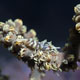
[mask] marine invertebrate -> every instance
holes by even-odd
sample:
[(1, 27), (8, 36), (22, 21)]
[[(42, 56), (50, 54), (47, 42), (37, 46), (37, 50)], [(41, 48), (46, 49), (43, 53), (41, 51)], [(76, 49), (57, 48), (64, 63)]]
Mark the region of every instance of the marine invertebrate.
[(1, 43), (4, 43), (4, 47), (5, 45), (8, 49), (9, 50), (14, 54), (18, 57), (16, 58), (22, 59), (25, 63), (27, 60), (30, 65), (32, 63), (29, 63), (30, 60), (30, 62), (32, 61), (34, 62), (33, 66), (30, 66), (33, 68), (35, 64), (37, 65), (39, 70), (46, 70), (44, 69), (48, 70), (51, 69), (56, 70), (56, 69), (58, 70), (60, 66), (61, 63), (58, 64), (58, 61), (57, 61), (59, 57), (58, 58), (59, 51), (56, 49), (59, 48), (54, 46), (54, 44), (53, 46), (51, 42), (47, 42), (47, 40), (45, 40), (41, 42), (39, 42), (36, 36), (36, 32), (32, 29), (31, 30), (27, 32), (26, 30), (26, 26), (24, 26), (22, 20), (18, 19), (14, 20), (16, 21), (9, 20), (5, 23), (1, 22), (0, 26), (1, 30)]
[[(56, 71), (67, 71), (71, 69), (74, 70), (78, 69), (77, 62), (78, 61), (80, 61), (80, 55), (79, 55), (80, 53), (78, 52), (80, 44), (80, 4), (78, 5), (74, 8), (74, 10), (76, 15), (73, 18), (73, 20), (77, 23), (75, 27), (70, 30), (70, 34), (68, 43), (66, 44), (65, 45), (61, 52), (57, 49), (60, 49), (60, 47), (54, 47), (56, 46), (52, 45), (52, 42), (47, 42), (47, 40), (42, 41), (40, 42), (36, 36), (36, 34), (35, 30), (31, 29), (30, 31), (27, 31), (27, 26), (23, 25), (23, 23), (21, 19), (17, 19), (13, 21), (11, 19), (7, 21), (4, 23), (5, 22), (0, 22), (0, 42), (12, 53), (19, 59), (23, 61), (28, 64), (32, 71), (32, 73), (37, 72), (35, 73), (39, 73), (40, 76), (44, 76), (45, 71), (51, 70)], [(32, 79), (34, 78), (31, 76), (31, 80), (35, 80), (35, 79), (37, 80), (36, 78)]]

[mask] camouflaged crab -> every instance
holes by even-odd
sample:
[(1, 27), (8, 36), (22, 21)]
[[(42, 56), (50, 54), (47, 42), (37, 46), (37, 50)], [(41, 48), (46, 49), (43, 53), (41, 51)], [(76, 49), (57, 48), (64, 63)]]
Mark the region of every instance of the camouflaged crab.
[[(29, 68), (30, 67), (32, 71), (32, 76), (31, 76), (30, 80), (37, 80), (41, 79), (39, 77), (43, 76), (44, 76), (45, 71), (51, 70), (56, 71), (67, 71), (71, 69), (74, 70), (78, 69), (77, 61), (80, 61), (80, 55), (79, 55), (80, 53), (78, 52), (80, 44), (80, 32), (79, 34), (80, 30), (80, 4), (78, 5), (74, 8), (74, 10), (76, 15), (74, 16), (73, 17), (73, 21), (75, 21), (77, 23), (75, 27), (70, 30), (70, 34), (68, 44), (67, 42), (61, 52), (57, 49), (60, 49), (60, 47), (54, 47), (56, 46), (52, 45), (52, 42), (47, 42), (47, 40), (42, 41), (40, 42), (36, 36), (36, 34), (35, 30), (31, 29), (30, 31), (27, 31), (27, 26), (23, 25), (23, 23), (21, 19), (17, 19), (13, 21), (11, 19), (7, 21), (4, 23), (5, 22), (0, 22), (0, 43), (1, 43), (12, 53), (19, 59), (23, 61), (28, 64)], [(35, 74), (36, 73), (40, 75), (41, 76), (38, 76), (38, 79), (33, 76), (33, 74)]]

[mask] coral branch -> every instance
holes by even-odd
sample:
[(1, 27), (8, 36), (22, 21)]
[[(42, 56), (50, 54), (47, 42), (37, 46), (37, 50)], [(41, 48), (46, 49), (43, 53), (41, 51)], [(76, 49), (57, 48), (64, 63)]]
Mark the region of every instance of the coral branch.
[(27, 32), (26, 29), (27, 27), (23, 25), (23, 24), (22, 20), (18, 19), (14, 20), (16, 21), (9, 20), (6, 22), (5, 23), (1, 22), (0, 25), (0, 31), (1, 29), (0, 34), (1, 32), (0, 39), (1, 39), (0, 42), (4, 44), (4, 46), (8, 48), (8, 50), (10, 50), (18, 59), (22, 59), (24, 62), (28, 62), (28, 64), (31, 68), (32, 69), (33, 69), (35, 65), (36, 65), (39, 70), (41, 71), (46, 70), (51, 70), (49, 69), (56, 70), (60, 70), (60, 66), (62, 62), (63, 58), (63, 56), (62, 58), (63, 54), (59, 54), (61, 53), (57, 50), (59, 47), (55, 47), (51, 42), (47, 42), (47, 40), (45, 40), (41, 42), (39, 42), (36, 36), (36, 32), (32, 29), (31, 30)]
[(68, 62), (68, 64), (62, 64), (62, 66), (61, 66), (64, 71), (69, 71), (70, 69), (74, 70), (78, 69), (77, 62), (78, 61), (80, 61), (80, 4), (79, 4), (75, 6), (74, 9), (75, 14), (72, 19), (75, 23), (76, 21), (76, 23), (75, 27), (74, 27), (70, 29), (70, 33), (68, 41), (68, 43), (66, 43), (63, 49), (64, 55), (65, 53), (65, 58)]

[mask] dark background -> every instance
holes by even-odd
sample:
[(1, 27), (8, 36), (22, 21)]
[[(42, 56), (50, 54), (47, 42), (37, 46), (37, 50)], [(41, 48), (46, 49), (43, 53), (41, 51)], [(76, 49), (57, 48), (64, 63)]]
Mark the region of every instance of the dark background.
[[(55, 46), (58, 46), (63, 47), (65, 43), (66, 42), (69, 35), (69, 29), (70, 27), (74, 27), (75, 23), (72, 21), (72, 17), (74, 14), (74, 7), (75, 5), (80, 3), (80, 0), (0, 0), (0, 21), (4, 21), (4, 22), (9, 19), (13, 19), (13, 20), (17, 18), (19, 18), (23, 20), (24, 24), (28, 26), (28, 30), (32, 28), (36, 30), (38, 38), (41, 40), (39, 41), (46, 39), (49, 41), (52, 41)], [(23, 74), (15, 73), (17, 72), (15, 71), (23, 73), (21, 72), (21, 69), (23, 69), (22, 71), (25, 72), (25, 71), (27, 72), (26, 68), (22, 67), (23, 63), (17, 62), (15, 60), (16, 58), (11, 54), (9, 54), (9, 52), (7, 50), (0, 46), (0, 66), (3, 66), (3, 73), (10, 74), (13, 72), (13, 74), (11, 75), (17, 74), (15, 75), (20, 74), (17, 77), (16, 79), (14, 76), (14, 79), (12, 78), (11, 80), (26, 80), (27, 79), (22, 79), (18, 77), (19, 76)], [(80, 73), (76, 73), (68, 72), (70, 73), (66, 73), (66, 79), (67, 77), (69, 78), (65, 80), (79, 80), (78, 78)], [(47, 79), (50, 80), (54, 80), (52, 79)], [(72, 76), (71, 78), (68, 77)], [(74, 76), (75, 74), (75, 77), (72, 77)], [(14, 67), (16, 66), (17, 68)]]
[(28, 26), (28, 29), (31, 29), (32, 28), (36, 30), (38, 34), (37, 34), (40, 40), (47, 39), (49, 40), (47, 41), (53, 41), (53, 45), (54, 44), (58, 46), (62, 46), (65, 42), (68, 36), (68, 31), (70, 27), (73, 27), (72, 17), (74, 13), (73, 8), (76, 4), (80, 3), (80, 0), (2, 0), (2, 1), (0, 0), (0, 21), (5, 21), (9, 19), (13, 19), (13, 20), (17, 18), (19, 18), (23, 20), (24, 24)]

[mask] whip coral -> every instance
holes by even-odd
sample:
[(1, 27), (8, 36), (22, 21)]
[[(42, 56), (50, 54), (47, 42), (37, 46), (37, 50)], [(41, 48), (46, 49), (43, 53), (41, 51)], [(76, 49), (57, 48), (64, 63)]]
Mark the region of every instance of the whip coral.
[(60, 49), (60, 47), (54, 47), (56, 46), (52, 45), (52, 42), (47, 42), (47, 40), (42, 41), (40, 42), (37, 37), (36, 34), (37, 34), (34, 29), (32, 29), (28, 31), (27, 30), (27, 26), (23, 25), (23, 21), (21, 19), (17, 19), (13, 21), (11, 19), (5, 22), (0, 22), (0, 42), (4, 47), (8, 48), (9, 51), (13, 54), (19, 59), (23, 61), (28, 64), (28, 65), (31, 69), (32, 70), (31, 77), (30, 79), (33, 80), (40, 80), (36, 78), (33, 78), (33, 74), (36, 73), (41, 75), (37, 77), (39, 77), (44, 76), (45, 72), (46, 71), (50, 70), (57, 71), (67, 71), (71, 69), (74, 70), (78, 69), (77, 61), (80, 61), (80, 55), (79, 51), (80, 41), (80, 4), (76, 5), (78, 6), (75, 6), (74, 10), (76, 15), (73, 16), (73, 21), (77, 22), (76, 23), (76, 26), (74, 28), (70, 29), (70, 34), (68, 43), (66, 43), (63, 49), (61, 49), (62, 51), (61, 52), (57, 49)]

